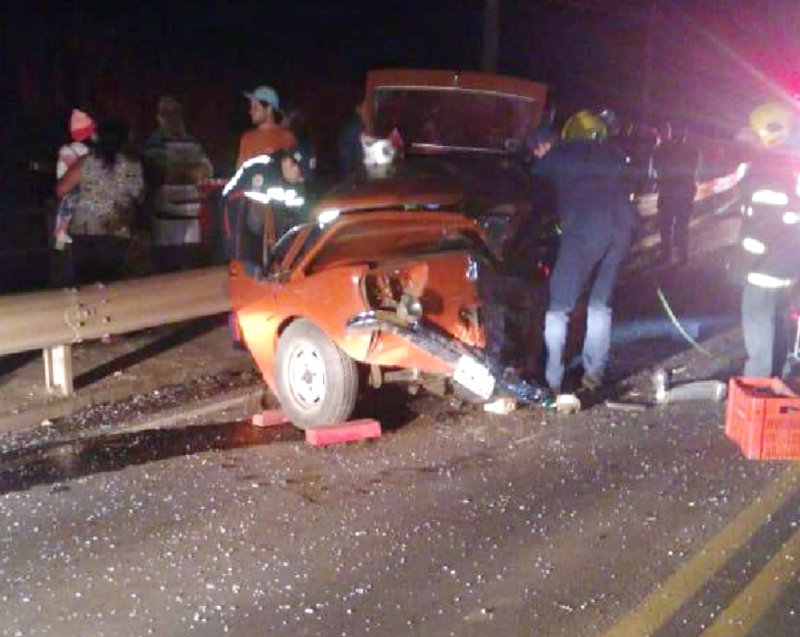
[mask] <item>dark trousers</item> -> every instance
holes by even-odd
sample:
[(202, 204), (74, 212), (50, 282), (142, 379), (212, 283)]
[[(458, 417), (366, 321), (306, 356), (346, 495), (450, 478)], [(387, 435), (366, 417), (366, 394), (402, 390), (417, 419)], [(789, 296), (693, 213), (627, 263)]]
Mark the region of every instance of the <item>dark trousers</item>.
[(662, 248), (661, 255), (664, 260), (668, 261), (672, 258), (674, 249), (679, 259), (684, 262), (688, 261), (689, 235), (689, 225), (693, 210), (694, 192), (686, 191), (679, 191), (675, 192), (665, 188), (658, 196), (658, 219)]
[(153, 246), (153, 267), (158, 274), (199, 268), (209, 264), (208, 251), (204, 244), (198, 243), (188, 243), (188, 244), (165, 246)]
[(125, 275), (125, 269), (130, 243), (129, 239), (114, 236), (96, 235), (72, 235), (73, 243), (68, 247), (66, 260), (67, 274), (67, 282), (71, 285), (84, 285), (99, 282), (108, 282), (122, 279)]
[(631, 232), (620, 231), (616, 234), (589, 237), (571, 234), (562, 236), (554, 269), (549, 283), (550, 297), (548, 310), (571, 312), (587, 285), (591, 280), (590, 305), (607, 306), (610, 301), (620, 267), (629, 250), (631, 239)]

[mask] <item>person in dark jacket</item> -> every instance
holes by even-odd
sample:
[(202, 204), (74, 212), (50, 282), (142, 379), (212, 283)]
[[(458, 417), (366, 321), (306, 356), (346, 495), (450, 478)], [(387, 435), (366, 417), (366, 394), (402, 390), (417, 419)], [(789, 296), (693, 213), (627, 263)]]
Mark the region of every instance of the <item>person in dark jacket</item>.
[(534, 191), (545, 197), (543, 205), (552, 206), (560, 221), (561, 233), (557, 259), (549, 284), (550, 296), (545, 321), (544, 339), (547, 352), (546, 379), (553, 393), (560, 393), (564, 375), (564, 351), (570, 314), (586, 286), (590, 286), (587, 326), (582, 352), (584, 373), (582, 383), (587, 389), (596, 389), (602, 385), (610, 347), (611, 319), (610, 299), (621, 263), (627, 254), (638, 219), (638, 212), (631, 202), (627, 161), (624, 156), (603, 142), (605, 127), (602, 120), (589, 114), (583, 118), (576, 137), (554, 144), (533, 167)]
[[(482, 304), (482, 314), (486, 341), (485, 352), (489, 358), (516, 372), (524, 379), (534, 381), (540, 377), (542, 358), (541, 334), (543, 317), (540, 310), (545, 307), (547, 294), (546, 270), (551, 264), (557, 237), (555, 223), (551, 216), (552, 206), (546, 204), (540, 189), (535, 203), (517, 211), (506, 227), (504, 235), (499, 241), (502, 257), (497, 269), (484, 269), (478, 279), (478, 289)], [(529, 137), (529, 152), (533, 161), (537, 162), (547, 153), (557, 138), (555, 130), (548, 125), (540, 125)]]
[(365, 101), (361, 100), (357, 105), (344, 125), (339, 135), (338, 142), (339, 166), (340, 176), (345, 176), (362, 167), (364, 163), (364, 152), (361, 140), (361, 136), (364, 131), (364, 115)]
[(658, 220), (661, 239), (661, 262), (668, 264), (672, 262), (674, 249), (679, 265), (688, 263), (689, 241), (689, 225), (694, 207), (694, 200), (696, 193), (696, 172), (698, 164), (698, 150), (688, 142), (687, 134), (680, 138), (673, 137), (671, 124), (667, 123), (664, 130), (664, 136), (654, 152), (654, 163), (657, 177), (658, 199)]

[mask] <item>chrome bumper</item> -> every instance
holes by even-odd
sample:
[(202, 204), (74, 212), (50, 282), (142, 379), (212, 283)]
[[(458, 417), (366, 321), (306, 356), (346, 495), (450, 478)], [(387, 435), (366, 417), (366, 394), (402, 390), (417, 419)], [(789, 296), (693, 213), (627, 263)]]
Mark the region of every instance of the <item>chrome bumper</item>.
[(402, 338), (455, 368), (461, 356), (469, 356), (488, 369), (495, 379), (495, 394), (500, 393), (509, 395), (521, 402), (530, 403), (541, 403), (549, 400), (550, 394), (546, 388), (504, 373), (502, 366), (496, 361), (486, 356), (483, 350), (469, 346), (448, 334), (431, 322), (421, 319), (412, 322), (403, 319), (393, 312), (374, 310), (360, 313), (349, 319), (346, 324), (346, 329), (349, 333), (362, 332), (384, 332), (393, 334)]

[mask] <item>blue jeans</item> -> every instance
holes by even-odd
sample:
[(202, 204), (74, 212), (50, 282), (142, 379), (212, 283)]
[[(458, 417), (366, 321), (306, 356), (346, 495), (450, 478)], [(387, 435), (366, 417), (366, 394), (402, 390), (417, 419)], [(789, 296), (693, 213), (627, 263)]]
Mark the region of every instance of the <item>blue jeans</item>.
[(629, 232), (621, 232), (604, 237), (598, 236), (563, 236), (555, 267), (550, 282), (550, 299), (545, 319), (544, 339), (547, 352), (546, 379), (551, 389), (556, 392), (560, 391), (564, 374), (564, 352), (570, 315), (587, 284), (591, 281), (587, 318), (587, 327), (583, 345), (582, 356), (585, 375), (598, 383), (602, 382), (609, 355), (612, 314), (609, 304), (620, 266), (628, 252), (631, 236)]
[[(585, 375), (598, 383), (602, 383), (609, 355), (612, 318), (611, 308), (607, 306), (593, 306), (589, 304), (587, 315), (587, 329), (583, 345), (582, 360)], [(548, 310), (545, 319), (545, 343), (547, 350), (546, 379), (549, 386), (556, 394), (560, 391), (564, 373), (564, 346), (566, 341), (569, 318), (568, 312)]]

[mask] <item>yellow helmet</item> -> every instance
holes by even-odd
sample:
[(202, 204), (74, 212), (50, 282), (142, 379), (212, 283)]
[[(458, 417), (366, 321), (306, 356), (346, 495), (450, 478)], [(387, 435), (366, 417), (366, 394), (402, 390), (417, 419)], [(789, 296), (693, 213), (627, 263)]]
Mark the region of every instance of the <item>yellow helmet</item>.
[(765, 147), (770, 148), (786, 144), (794, 130), (796, 114), (789, 106), (778, 102), (774, 102), (761, 105), (752, 112), (749, 117), (749, 123), (751, 128)]
[(583, 110), (576, 113), (567, 120), (562, 130), (562, 138), (566, 140), (596, 140), (601, 141), (605, 139), (607, 135), (607, 125), (599, 116), (594, 113), (587, 110)]

